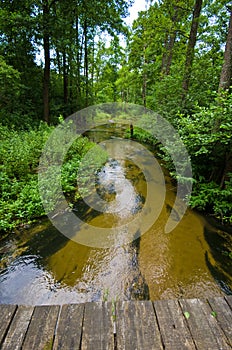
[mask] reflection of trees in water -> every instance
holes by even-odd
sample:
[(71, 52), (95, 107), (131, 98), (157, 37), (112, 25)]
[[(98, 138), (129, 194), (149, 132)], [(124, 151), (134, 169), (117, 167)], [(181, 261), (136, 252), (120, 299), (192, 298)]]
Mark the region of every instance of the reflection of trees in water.
[(232, 234), (224, 232), (219, 230), (217, 231), (210, 230), (209, 228), (205, 227), (204, 231), (204, 235), (207, 242), (210, 248), (210, 252), (213, 258), (212, 262), (207, 251), (205, 254), (205, 258), (207, 266), (209, 270), (213, 277), (225, 294), (232, 295), (232, 261), (230, 253), (231, 252)]
[(141, 237), (139, 237), (139, 238), (132, 242), (129, 246), (128, 252), (130, 253), (131, 257), (129, 264), (130, 264), (131, 273), (130, 280), (128, 280), (125, 290), (125, 295), (127, 300), (148, 300), (150, 299), (149, 290), (148, 284), (146, 282), (144, 277), (141, 272), (139, 267), (138, 256), (139, 254)]
[(67, 243), (69, 239), (62, 234), (54, 227), (51, 224), (49, 227), (40, 232), (35, 235), (25, 243), (28, 248), (25, 253), (27, 255), (29, 254), (37, 256), (35, 263), (38, 268), (45, 268), (47, 259), (56, 253), (64, 247)]

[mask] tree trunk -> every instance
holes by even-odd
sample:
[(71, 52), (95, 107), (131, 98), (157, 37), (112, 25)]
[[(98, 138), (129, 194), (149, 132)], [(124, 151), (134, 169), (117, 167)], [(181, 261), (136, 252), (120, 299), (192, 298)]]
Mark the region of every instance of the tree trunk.
[(87, 31), (88, 29), (87, 25), (87, 21), (85, 18), (84, 25), (84, 66), (85, 84), (85, 107), (88, 107), (89, 91), (89, 70), (88, 53), (88, 35)]
[(219, 86), (219, 92), (222, 90), (226, 90), (230, 88), (232, 73), (232, 8), (231, 11), (229, 24), (229, 27), (226, 44), (224, 56), (224, 61), (221, 72)]
[(95, 67), (95, 63), (94, 65), (95, 59), (95, 43), (93, 38), (92, 47), (92, 57), (91, 74), (91, 104), (95, 103), (94, 102), (94, 98), (93, 94), (94, 88), (94, 83)]
[(220, 186), (222, 189), (225, 188), (225, 183), (226, 181), (230, 181), (230, 177), (229, 174), (232, 173), (232, 152), (230, 151), (225, 153), (225, 163), (221, 180)]
[(165, 75), (169, 75), (170, 74), (170, 70), (172, 62), (173, 52), (174, 45), (176, 40), (177, 32), (175, 31), (170, 37), (168, 47), (168, 52), (166, 66)]
[(49, 5), (47, 0), (43, 0), (43, 41), (44, 55), (45, 65), (44, 69), (43, 88), (43, 97), (44, 115), (44, 119), (48, 124), (50, 121), (49, 114), (49, 96), (50, 74), (50, 43), (49, 22)]
[(67, 107), (68, 101), (68, 76), (67, 69), (66, 56), (66, 52), (64, 49), (63, 56), (63, 87), (64, 97), (64, 101), (65, 107)]
[[(232, 75), (232, 6), (230, 9), (230, 15), (229, 26), (226, 43), (224, 57), (224, 61), (221, 72), (219, 85), (218, 92), (219, 95), (224, 91), (228, 90), (230, 88)], [(225, 152), (224, 161), (224, 167), (222, 176), (220, 184), (221, 188), (225, 188), (225, 182), (230, 180), (230, 178), (229, 174), (232, 173), (232, 158), (231, 145), (229, 150), (228, 147)], [(215, 132), (219, 130), (220, 130), (220, 125), (222, 121), (218, 118), (215, 122), (214, 132), (215, 130)]]
[(163, 76), (165, 74), (167, 63), (167, 52), (168, 50), (169, 36), (167, 32), (165, 36), (164, 47), (164, 52), (162, 56), (161, 72), (161, 76)]
[(179, 7), (178, 5), (179, 1), (177, 0), (175, 5), (174, 8), (174, 13), (171, 19), (172, 20), (172, 24), (171, 29), (169, 34), (166, 34), (165, 43), (165, 51), (163, 55), (162, 62), (162, 71), (163, 75), (169, 75), (172, 62), (173, 55), (173, 51), (177, 35), (177, 29), (176, 31), (177, 24), (179, 20)]
[(194, 56), (194, 49), (196, 44), (198, 27), (199, 23), (199, 19), (201, 11), (202, 5), (202, 0), (196, 0), (194, 8), (192, 22), (191, 26), (190, 35), (187, 48), (185, 66), (184, 72), (184, 76), (182, 86), (183, 91), (182, 96), (182, 102), (185, 103), (187, 93), (188, 93), (191, 74)]
[(147, 68), (146, 51), (146, 45), (144, 45), (144, 57), (143, 74), (143, 80), (142, 93), (143, 105), (146, 109), (147, 103)]
[(81, 67), (81, 56), (79, 38), (79, 21), (78, 14), (76, 14), (76, 21), (75, 25), (76, 33), (76, 44), (77, 52), (76, 56), (77, 62), (77, 84), (76, 88), (77, 94), (77, 110), (80, 110), (81, 108), (81, 71), (80, 73)]
[(145, 72), (143, 75), (143, 80), (142, 95), (143, 101), (143, 105), (146, 109), (147, 101), (147, 75)]
[(72, 56), (73, 52), (72, 49), (70, 49), (68, 55), (68, 68), (67, 72), (68, 78), (68, 112), (69, 114), (73, 114), (76, 110), (76, 108), (73, 108), (73, 87), (75, 83), (76, 77), (74, 73), (74, 66), (75, 64)]
[(60, 53), (57, 47), (56, 50), (56, 57), (57, 59), (58, 73), (60, 77), (62, 73), (61, 66)]
[(169, 75), (170, 73), (171, 64), (172, 64), (173, 51), (176, 39), (177, 33), (177, 31), (174, 31), (165, 41), (165, 51), (163, 55), (162, 62), (162, 67), (161, 72), (162, 70), (162, 75)]

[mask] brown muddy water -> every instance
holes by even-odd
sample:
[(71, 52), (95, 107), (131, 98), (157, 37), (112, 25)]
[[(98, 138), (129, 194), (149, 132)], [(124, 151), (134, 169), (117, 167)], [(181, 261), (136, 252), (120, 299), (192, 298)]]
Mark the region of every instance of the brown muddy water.
[[(166, 170), (162, 168), (165, 175), (166, 193), (165, 203), (158, 218), (149, 230), (131, 244), (121, 244), (118, 237), (118, 244), (108, 248), (92, 248), (77, 243), (67, 238), (57, 231), (46, 218), (33, 227), (11, 235), (0, 242), (0, 303), (29, 304), (58, 304), (108, 300), (133, 300), (207, 297), (228, 294), (232, 294), (232, 234), (222, 226), (210, 223), (208, 219), (197, 213), (188, 209), (178, 226), (170, 233), (165, 233), (164, 228), (175, 200), (175, 188)], [(146, 180), (140, 168), (131, 160), (122, 161), (110, 158), (98, 174), (97, 183), (102, 198), (110, 200), (115, 199), (115, 193), (123, 189), (116, 203), (118, 207), (113, 216), (106, 213), (96, 213), (80, 201), (73, 209), (91, 225), (96, 226), (112, 227), (117, 222), (124, 222), (141, 210), (146, 200), (147, 192)], [(113, 137), (118, 137), (122, 134), (113, 127), (93, 132), (90, 137), (97, 142)], [(127, 210), (120, 211), (120, 207), (129, 196), (130, 200)], [(115, 188), (112, 184), (119, 186)]]

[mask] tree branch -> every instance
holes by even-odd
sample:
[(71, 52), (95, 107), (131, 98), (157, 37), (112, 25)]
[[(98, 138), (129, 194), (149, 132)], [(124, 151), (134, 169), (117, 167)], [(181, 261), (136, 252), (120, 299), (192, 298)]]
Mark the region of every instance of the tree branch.
[(54, 4), (60, 0), (52, 0), (48, 7), (49, 7), (50, 10)]

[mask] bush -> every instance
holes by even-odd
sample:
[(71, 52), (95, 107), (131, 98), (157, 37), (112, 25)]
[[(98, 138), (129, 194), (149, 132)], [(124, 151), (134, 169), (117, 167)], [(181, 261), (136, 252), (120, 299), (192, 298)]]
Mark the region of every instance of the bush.
[[(1, 138), (0, 150), (0, 231), (6, 231), (14, 229), (18, 225), (32, 222), (37, 218), (45, 214), (39, 192), (38, 183), (38, 167), (41, 154), (46, 141), (54, 128), (41, 122), (39, 128), (26, 131), (9, 130), (8, 127), (0, 125), (0, 140)], [(68, 200), (79, 198), (77, 186), (77, 173), (81, 163), (83, 169), (89, 170), (91, 166), (99, 167), (106, 161), (107, 157), (106, 152), (99, 147), (95, 147), (90, 157), (85, 158), (87, 163), (82, 164), (81, 159), (95, 144), (83, 137), (78, 137), (66, 154), (61, 170), (61, 179), (62, 189)], [(57, 186), (53, 188), (49, 187), (48, 193), (53, 199), (56, 194)], [(54, 152), (54, 161), (59, 155), (59, 151), (60, 147), (57, 147), (57, 154)], [(51, 176), (56, 175), (51, 167), (49, 169)], [(83, 179), (80, 186), (84, 187), (84, 180)], [(48, 167), (50, 161), (48, 160)]]
[(216, 216), (216, 218), (223, 222), (228, 222), (232, 223), (232, 176), (230, 182), (226, 182), (226, 189), (221, 189), (219, 185), (213, 182), (205, 183), (199, 183), (194, 186), (193, 192), (190, 201), (190, 206), (199, 210), (208, 212)]
[(39, 160), (43, 146), (50, 133), (53, 129), (42, 123), (37, 130), (21, 131), (9, 130), (8, 127), (0, 125), (0, 137), (1, 141), (0, 148), (0, 193), (1, 197), (0, 204), (0, 230), (6, 231), (15, 227), (21, 223), (31, 222), (34, 218), (44, 215), (44, 211), (39, 194), (37, 182), (37, 171)]

